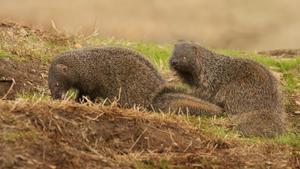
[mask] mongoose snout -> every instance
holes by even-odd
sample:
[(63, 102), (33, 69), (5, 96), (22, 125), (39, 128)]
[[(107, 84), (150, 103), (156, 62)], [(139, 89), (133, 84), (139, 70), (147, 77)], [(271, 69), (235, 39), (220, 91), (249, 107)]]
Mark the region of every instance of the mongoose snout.
[(170, 62), (171, 67), (176, 68), (177, 65), (178, 67), (178, 61), (175, 59), (171, 59)]

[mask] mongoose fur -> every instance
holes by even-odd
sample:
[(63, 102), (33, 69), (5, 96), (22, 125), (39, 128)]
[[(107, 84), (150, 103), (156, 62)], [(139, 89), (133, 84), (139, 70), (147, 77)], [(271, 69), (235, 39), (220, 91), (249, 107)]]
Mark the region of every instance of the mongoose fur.
[(166, 111), (175, 112), (180, 112), (184, 113), (189, 112), (192, 114), (203, 115), (217, 115), (223, 112), (224, 112), (223, 108), (203, 100), (199, 98), (194, 97), (190, 95), (184, 90), (180, 90), (172, 86), (164, 86), (156, 95), (153, 99), (152, 102), (152, 108), (156, 111), (161, 111), (168, 112)]
[[(176, 96), (181, 100), (181, 104), (172, 110), (184, 109), (189, 108), (190, 104), (184, 104), (182, 101), (185, 95), (184, 93), (174, 93), (171, 100), (166, 99), (162, 91), (166, 91), (166, 82), (152, 64), (140, 54), (134, 51), (120, 47), (108, 47), (91, 48), (76, 50), (63, 53), (56, 57), (52, 62), (49, 69), (48, 83), (52, 97), (56, 99), (62, 98), (65, 93), (71, 88), (77, 89), (78, 92), (76, 100), (81, 101), (83, 96), (87, 96), (94, 101), (97, 97), (106, 98), (112, 101), (117, 99), (119, 104), (123, 107), (131, 107), (135, 105), (139, 105), (148, 108), (153, 108), (157, 110), (167, 111), (171, 106), (175, 105)], [(199, 104), (197, 108), (204, 107), (205, 109), (205, 102), (191, 96), (187, 96), (185, 97), (190, 98), (185, 101), (193, 100), (193, 104)], [(202, 114), (202, 111), (206, 113), (211, 109), (205, 110), (191, 108), (190, 114)], [(223, 109), (216, 106), (215, 107), (218, 112), (213, 111), (213, 113), (219, 113), (223, 112)], [(155, 100), (155, 104), (152, 105), (153, 100)]]
[(261, 136), (272, 137), (280, 134), (285, 131), (284, 120), (284, 107), (280, 91), (279, 91), (277, 82), (273, 75), (265, 67), (260, 64), (250, 60), (241, 58), (234, 58), (214, 53), (206, 49), (195, 43), (189, 42), (178, 42), (175, 46), (172, 56), (169, 61), (171, 68), (175, 70), (177, 74), (181, 77), (183, 81), (190, 85), (193, 89), (195, 96), (224, 108), (225, 112), (233, 115), (233, 119), (237, 124), (237, 128), (246, 136)]

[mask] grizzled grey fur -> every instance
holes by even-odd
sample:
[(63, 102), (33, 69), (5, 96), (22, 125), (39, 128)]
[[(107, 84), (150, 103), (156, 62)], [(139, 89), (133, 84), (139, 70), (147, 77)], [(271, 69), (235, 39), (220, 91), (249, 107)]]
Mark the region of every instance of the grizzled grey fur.
[(284, 122), (284, 116), (285, 112), (281, 94), (279, 90), (277, 81), (269, 70), (260, 64), (250, 60), (241, 58), (234, 58), (214, 53), (202, 47), (195, 43), (189, 42), (178, 42), (175, 46), (170, 62), (172, 69), (174, 69), (184, 82), (192, 86), (195, 96), (212, 103), (223, 107), (225, 111), (233, 115), (234, 120), (237, 124), (237, 128), (246, 136), (252, 135), (272, 137), (282, 133), (285, 131)]

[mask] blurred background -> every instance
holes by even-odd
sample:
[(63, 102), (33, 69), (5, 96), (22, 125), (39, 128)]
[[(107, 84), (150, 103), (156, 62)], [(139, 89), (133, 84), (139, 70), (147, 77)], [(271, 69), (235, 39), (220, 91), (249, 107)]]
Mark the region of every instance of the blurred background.
[(97, 29), (100, 35), (106, 37), (113, 37), (131, 40), (139, 40), (156, 42), (161, 43), (172, 43), (179, 39), (191, 40), (199, 42), (203, 45), (211, 47), (224, 48), (256, 50), (294, 48), (299, 48), (300, 44), (300, 12), (299, 8), (300, 4), (300, 0), (178, 0), (0, 0), (0, 20), (8, 21), (12, 20), (23, 24), (46, 28), (51, 27), (51, 21), (53, 21), (58, 29), (72, 33), (83, 33), (88, 34)]

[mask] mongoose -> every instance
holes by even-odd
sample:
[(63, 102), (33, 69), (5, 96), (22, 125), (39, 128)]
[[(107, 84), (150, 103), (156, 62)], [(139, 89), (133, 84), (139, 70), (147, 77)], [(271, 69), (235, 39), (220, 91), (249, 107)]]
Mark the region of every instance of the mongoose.
[[(161, 99), (161, 104), (155, 104), (155, 109), (167, 110), (165, 104), (174, 105), (174, 101), (163, 102), (165, 99), (160, 91), (164, 90), (166, 83), (160, 74), (149, 61), (144, 58), (144, 56), (132, 50), (120, 47), (113, 47), (108, 46), (104, 47), (83, 49), (66, 52), (56, 57), (52, 62), (49, 69), (48, 82), (52, 97), (56, 99), (62, 98), (63, 95), (71, 88), (77, 89), (78, 92), (76, 100), (81, 101), (83, 96), (88, 96), (91, 100), (95, 100), (97, 97), (106, 98), (113, 100), (117, 99), (119, 104), (123, 107), (131, 107), (135, 105), (139, 105), (147, 108), (152, 107), (152, 100), (155, 98), (156, 103)], [(191, 109), (196, 111), (190, 114), (201, 114), (201, 110)], [(182, 104), (180, 105), (184, 108), (189, 107)], [(200, 108), (204, 102), (199, 102)], [(221, 113), (224, 110), (220, 108), (218, 109)], [(178, 97), (182, 100), (182, 96)]]
[(279, 91), (277, 82), (273, 75), (265, 67), (260, 64), (250, 60), (241, 58), (233, 58), (226, 56), (217, 54), (208, 50), (193, 42), (178, 42), (175, 46), (173, 53), (169, 61), (171, 68), (181, 77), (183, 81), (191, 86), (195, 94), (195, 96), (224, 108), (225, 112), (233, 115), (233, 119), (237, 124), (237, 128), (246, 136), (261, 136), (272, 137), (283, 133), (285, 129), (284, 124), (284, 107), (280, 91)]

